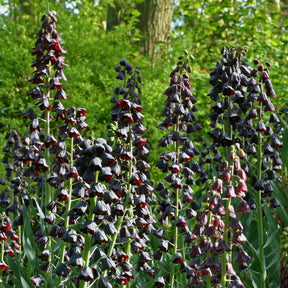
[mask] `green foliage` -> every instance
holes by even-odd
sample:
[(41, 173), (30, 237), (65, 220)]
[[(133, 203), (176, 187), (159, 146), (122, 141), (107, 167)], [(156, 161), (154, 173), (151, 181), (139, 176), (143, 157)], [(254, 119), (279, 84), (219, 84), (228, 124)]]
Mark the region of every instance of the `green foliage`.
[[(109, 4), (113, 1), (105, 1), (97, 5), (90, 1), (69, 1), (70, 5), (66, 5), (50, 0), (49, 9), (58, 11), (59, 19), (58, 27), (64, 33), (60, 35), (65, 41), (65, 46), (69, 52), (66, 62), (70, 65), (65, 71), (69, 82), (67, 93), (71, 98), (72, 105), (77, 106), (84, 102), (88, 111), (87, 120), (90, 126), (90, 133), (96, 137), (103, 136), (107, 133), (107, 129), (94, 129), (100, 126), (105, 127), (109, 122), (110, 96), (115, 86), (111, 69), (119, 59), (126, 58), (130, 63), (136, 60), (142, 66), (144, 83), (143, 88), (143, 100), (148, 105), (146, 109), (153, 115), (149, 121), (153, 122), (153, 127), (157, 127), (158, 112), (156, 108), (164, 87), (163, 82), (169, 70), (167, 63), (178, 55), (183, 48), (192, 46), (196, 64), (192, 73), (195, 92), (199, 105), (210, 105), (209, 100), (206, 96), (210, 88), (207, 81), (209, 70), (214, 69), (210, 65), (219, 53), (218, 47), (230, 43), (249, 46), (248, 60), (258, 57), (264, 57), (268, 55), (272, 62), (271, 71), (273, 82), (277, 89), (278, 97), (275, 102), (281, 104), (287, 92), (286, 60), (287, 46), (286, 18), (282, 17), (276, 5), (265, 1), (264, 5), (251, 0), (243, 2), (222, 1), (221, 5), (216, 5), (211, 1), (200, 2), (194, 1), (181, 1), (174, 7), (174, 25), (172, 41), (173, 50), (166, 53), (158, 60), (157, 67), (151, 68), (149, 62), (141, 53), (138, 41), (142, 37), (135, 28), (136, 16), (131, 17), (110, 32), (106, 34), (106, 15)], [(1, 108), (0, 134), (8, 129), (14, 129), (24, 125), (21, 115), (25, 110), (28, 104), (26, 83), (30, 79), (32, 71), (25, 63), (30, 59), (30, 47), (34, 44), (35, 25), (48, 6), (44, 4), (37, 5), (33, 2), (33, 6), (29, 7), (31, 14), (26, 22), (25, 10), (19, 15), (0, 16), (1, 29), (0, 40), (0, 59), (3, 64), (0, 74), (1, 86), (0, 90)], [(130, 3), (124, 4), (123, 0), (120, 4), (123, 15), (131, 15), (134, 6)], [(150, 145), (155, 145), (155, 139), (159, 139), (157, 129), (153, 128), (149, 133)], [(199, 112), (200, 116), (205, 115), (204, 110)], [(152, 151), (151, 160), (156, 159)], [(0, 143), (3, 148), (3, 136)], [(16, 99), (21, 99), (21, 101), (12, 101)]]
[(282, 77), (275, 77), (271, 79), (279, 89), (277, 89), (278, 95), (276, 102), (281, 106), (287, 94), (287, 76), (285, 72), (287, 68), (287, 54), (288, 50), (287, 41), (287, 29), (288, 23), (286, 15), (287, 9), (283, 2), (279, 8), (274, 1), (257, 1), (253, 0), (241, 1), (236, 1), (222, 0), (220, 5), (215, 5), (214, 1), (180, 1), (176, 7), (174, 13), (175, 28), (173, 32), (173, 36), (172, 46), (176, 51), (185, 45), (184, 47), (193, 46), (193, 52), (202, 69), (206, 68), (213, 69), (210, 65), (219, 53), (219, 47), (229, 44), (233, 46), (237, 45), (249, 47), (248, 59), (250, 63), (255, 58), (269, 58), (273, 64), (271, 68), (272, 74)]
[[(229, 44), (249, 47), (248, 59), (251, 63), (253, 58), (268, 59), (272, 62), (271, 70), (271, 79), (277, 89), (277, 96), (275, 102), (279, 108), (286, 101), (288, 76), (287, 69), (288, 42), (287, 37), (288, 20), (285, 16), (287, 7), (281, 9), (272, 1), (221, 1), (221, 6), (212, 1), (176, 1), (171, 45), (172, 49), (159, 58), (154, 68), (149, 61), (141, 52), (139, 41), (143, 37), (135, 27), (139, 13), (133, 7), (134, 1), (118, 1), (121, 6), (121, 17), (125, 20), (111, 32), (106, 33), (106, 16), (108, 7), (114, 1), (101, 1), (99, 5), (87, 0), (82, 1), (65, 1), (71, 5), (65, 5), (63, 1), (50, 1), (49, 10), (57, 10), (60, 20), (57, 24), (66, 48), (69, 52), (66, 62), (70, 66), (64, 71), (69, 81), (66, 92), (70, 96), (69, 105), (74, 107), (83, 106), (87, 109), (87, 121), (89, 128), (84, 136), (105, 137), (108, 130), (107, 125), (110, 121), (110, 111), (112, 105), (109, 101), (117, 84), (114, 79), (116, 74), (111, 67), (115, 66), (121, 58), (126, 58), (128, 62), (136, 62), (142, 67), (143, 85), (142, 102), (146, 116), (143, 124), (149, 128), (146, 136), (150, 145), (150, 160), (152, 168), (151, 173), (157, 180), (161, 177), (154, 167), (161, 152), (157, 145), (162, 133), (157, 127), (161, 120), (159, 108), (165, 98), (163, 92), (167, 85), (166, 80), (173, 65), (171, 60), (186, 47), (193, 47), (195, 62), (191, 75), (193, 90), (198, 100), (197, 107), (208, 107), (197, 112), (198, 118), (203, 127), (208, 127), (210, 121), (207, 116), (208, 108), (211, 104), (208, 95), (210, 86), (207, 80), (212, 69), (211, 64), (219, 55), (219, 47)], [(30, 48), (33, 46), (37, 32), (35, 28), (41, 16), (48, 9), (47, 4), (30, 1), (28, 6), (19, 1), (8, 1), (14, 3), (9, 15), (0, 15), (0, 147), (6, 146), (4, 135), (11, 129), (17, 129), (21, 137), (26, 130), (22, 115), (30, 106), (27, 94), (29, 87), (26, 82), (31, 78), (33, 69), (26, 66), (32, 59)], [(263, 211), (265, 236), (264, 243), (267, 278), (271, 287), (279, 287), (279, 239), (281, 231), (278, 226), (288, 227), (288, 208), (287, 187), (273, 182), (275, 194), (281, 205), (273, 215), (266, 204)], [(249, 241), (245, 248), (254, 259), (249, 268), (241, 272), (241, 277), (248, 287), (260, 287), (257, 271), (259, 264), (259, 253), (257, 241), (257, 220), (254, 214), (242, 216), (243, 226), (247, 228), (245, 232)], [(28, 261), (36, 267), (35, 250), (30, 223), (26, 221), (23, 247), (26, 252), (24, 259), (17, 258), (8, 263), (14, 274), (13, 280), (17, 287), (32, 287), (27, 275), (31, 276), (34, 271), (24, 270), (19, 271), (22, 261)], [(284, 137), (283, 162), (288, 168), (287, 139), (288, 131), (287, 124), (284, 120)], [(151, 287), (150, 280), (143, 272), (140, 279), (147, 283), (145, 287)], [(2, 165), (0, 169), (0, 178), (6, 173)], [(138, 282), (133, 287), (140, 288), (142, 282)], [(286, 182), (287, 170), (283, 177)]]
[[(264, 248), (266, 268), (266, 280), (269, 285), (277, 287), (279, 285), (280, 269), (279, 260), (280, 254), (279, 247), (280, 239), (279, 239), (281, 232), (278, 228), (278, 224), (273, 216), (269, 207), (266, 204), (263, 211), (264, 218), (263, 222), (264, 226), (263, 228), (265, 232), (264, 239)], [(259, 268), (260, 264), (259, 253), (259, 248), (257, 226), (257, 219), (253, 212), (249, 215), (244, 215), (241, 219), (243, 226), (245, 227), (244, 232), (246, 236), (249, 241), (244, 245), (247, 252), (253, 259), (248, 269), (244, 270), (241, 274), (243, 280), (246, 284), (246, 287), (261, 287), (260, 282)]]

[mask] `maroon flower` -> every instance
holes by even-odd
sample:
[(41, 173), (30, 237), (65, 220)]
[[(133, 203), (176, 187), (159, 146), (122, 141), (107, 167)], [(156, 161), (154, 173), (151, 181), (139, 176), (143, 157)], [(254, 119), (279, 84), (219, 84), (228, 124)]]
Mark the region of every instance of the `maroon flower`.
[(187, 223), (186, 222), (185, 218), (183, 216), (179, 216), (178, 220), (176, 222), (176, 226), (179, 227), (185, 227)]
[(217, 179), (212, 185), (211, 189), (220, 193), (222, 193), (222, 191), (223, 181), (221, 179)]
[(67, 173), (66, 172), (66, 177), (69, 178), (77, 178), (78, 176), (78, 172), (76, 168), (77, 167), (70, 167)]
[(240, 231), (238, 231), (234, 233), (232, 238), (232, 242), (237, 243), (246, 242), (248, 241), (244, 234)]
[(175, 253), (175, 255), (173, 259), (173, 263), (176, 264), (182, 264), (184, 261), (182, 256), (181, 253)]
[(182, 184), (181, 179), (177, 178), (176, 179), (172, 181), (171, 186), (172, 187), (176, 189), (181, 189), (182, 188)]
[(79, 279), (83, 280), (87, 282), (87, 281), (91, 281), (94, 280), (94, 275), (92, 269), (89, 267), (84, 267), (81, 271), (79, 275)]
[(234, 191), (234, 186), (230, 185), (226, 187), (225, 193), (224, 197), (227, 198), (236, 198), (235, 189)]
[(201, 276), (207, 276), (207, 275), (211, 277), (212, 277), (212, 273), (210, 268), (200, 268), (199, 271), (198, 271)]
[(240, 250), (240, 252), (238, 254), (237, 258), (237, 262), (241, 262), (239, 263), (244, 262), (251, 261), (252, 259), (244, 250)]
[(247, 176), (246, 172), (242, 169), (238, 169), (237, 171), (237, 175), (241, 180), (246, 181), (247, 181)]
[(33, 277), (31, 280), (32, 283), (38, 288), (40, 286), (44, 279), (42, 278), (44, 277), (38, 276), (37, 277)]
[(243, 231), (243, 225), (241, 223), (240, 219), (236, 218), (233, 218), (229, 224), (228, 227), (230, 227), (235, 230), (238, 230)]
[(66, 264), (62, 263), (58, 265), (54, 271), (54, 273), (58, 275), (58, 276), (62, 276), (62, 277), (66, 278), (71, 270)]
[(215, 245), (215, 250), (220, 253), (222, 253), (224, 251), (228, 252), (232, 250), (231, 249), (227, 243), (226, 243), (224, 239), (223, 239), (219, 241), (218, 245)]
[(248, 204), (245, 200), (242, 200), (239, 204), (237, 210), (237, 212), (244, 213), (252, 212), (251, 211), (250, 206)]
[(164, 277), (161, 276), (160, 278), (159, 276), (155, 282), (155, 286), (159, 288), (160, 287), (164, 287), (165, 285), (165, 281)]
[(138, 174), (132, 174), (131, 179), (130, 177), (129, 183), (133, 185), (139, 186), (142, 182)]
[(50, 213), (50, 214), (45, 216), (44, 221), (45, 222), (51, 225), (55, 223), (56, 219), (56, 217), (54, 213)]
[(189, 252), (189, 256), (192, 258), (195, 258), (203, 254), (202, 253), (202, 252), (199, 246), (200, 245), (193, 245)]
[(230, 182), (231, 178), (231, 173), (229, 169), (224, 170), (221, 174), (221, 180), (226, 183)]

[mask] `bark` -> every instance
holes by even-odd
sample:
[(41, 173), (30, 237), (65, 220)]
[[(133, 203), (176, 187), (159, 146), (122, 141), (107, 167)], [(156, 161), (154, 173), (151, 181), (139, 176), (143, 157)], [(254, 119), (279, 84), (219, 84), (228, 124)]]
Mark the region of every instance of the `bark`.
[(111, 31), (115, 28), (114, 27), (120, 24), (119, 14), (120, 8), (119, 4), (115, 3), (113, 4), (115, 4), (113, 8), (111, 5), (109, 5), (107, 15), (107, 29), (106, 27), (107, 32)]
[(156, 57), (161, 53), (164, 48), (169, 49), (170, 45), (171, 27), (172, 18), (173, 12), (173, 0), (147, 0), (143, 2), (136, 5), (137, 9), (141, 13), (137, 27), (145, 38), (143, 42), (144, 49), (144, 53), (152, 57)]
[[(139, 21), (136, 26), (140, 31), (143, 36), (143, 41), (141, 42), (143, 49), (144, 54), (151, 56), (152, 58), (156, 57), (162, 53), (164, 49), (169, 49), (170, 47), (171, 26), (173, 11), (173, 0), (146, 0), (136, 4), (136, 8), (141, 14), (139, 17)], [(121, 18), (120, 13), (121, 8), (117, 1), (114, 1), (114, 5), (109, 6), (107, 16), (107, 31), (111, 31), (116, 26), (120, 24), (123, 19), (118, 19)]]

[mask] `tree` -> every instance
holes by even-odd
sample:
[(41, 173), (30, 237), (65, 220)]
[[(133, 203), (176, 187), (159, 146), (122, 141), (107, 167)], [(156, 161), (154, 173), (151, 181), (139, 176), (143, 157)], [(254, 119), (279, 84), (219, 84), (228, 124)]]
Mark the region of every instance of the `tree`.
[(161, 47), (170, 47), (171, 26), (173, 11), (173, 0), (148, 0), (144, 1), (140, 0), (141, 1), (133, 1), (126, 5), (132, 5), (132, 7), (136, 5), (136, 9), (140, 12), (140, 15), (135, 14), (135, 10), (131, 9), (127, 9), (120, 2), (122, 1), (114, 1), (112, 5), (109, 6), (107, 16), (107, 31), (111, 31), (125, 19), (131, 18), (128, 16), (138, 16), (138, 20), (136, 26), (140, 31), (141, 35), (143, 35), (143, 39), (141, 42), (144, 54), (151, 56), (152, 58), (161, 53)]
[(147, 0), (143, 2), (136, 5), (137, 8), (140, 13), (139, 20), (137, 24), (137, 28), (141, 31), (144, 36), (144, 53), (150, 56), (155, 56), (160, 53), (158, 44), (163, 44), (165, 48), (170, 45), (171, 27), (172, 18), (173, 12), (173, 0)]
[(119, 4), (117, 3), (116, 2), (114, 7), (110, 5), (109, 5), (107, 13), (107, 32), (111, 31), (113, 30), (115, 26), (119, 25), (120, 21), (120, 17), (118, 16), (121, 8)]

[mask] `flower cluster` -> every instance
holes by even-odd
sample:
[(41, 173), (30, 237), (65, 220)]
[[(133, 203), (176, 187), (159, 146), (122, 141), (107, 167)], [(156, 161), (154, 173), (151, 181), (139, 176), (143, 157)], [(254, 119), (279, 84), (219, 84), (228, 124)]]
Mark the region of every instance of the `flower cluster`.
[[(272, 236), (263, 231), (263, 216), (269, 207), (274, 208), (281, 204), (273, 197), (273, 183), (281, 180), (277, 173), (283, 168), (279, 150), (282, 146), (280, 121), (271, 100), (275, 95), (269, 72), (270, 63), (261, 64), (256, 58), (252, 69), (243, 59), (248, 48), (223, 47), (222, 58), (211, 73), (209, 82), (213, 87), (208, 95), (213, 102), (212, 111), (209, 115), (211, 131), (207, 133), (211, 141), (206, 141), (196, 116), (197, 108), (190, 81), (191, 63), (194, 57), (185, 50), (170, 75), (170, 85), (163, 94), (167, 97), (161, 115), (165, 118), (158, 126), (165, 134), (158, 142), (159, 149), (164, 151), (156, 165), (164, 174), (163, 179), (153, 189), (154, 181), (150, 180), (149, 145), (145, 136), (146, 128), (143, 123), (140, 67), (134, 67), (124, 59), (114, 68), (121, 85), (114, 89), (114, 94), (110, 101), (113, 105), (107, 138), (81, 137), (81, 131), (88, 127), (85, 108), (65, 107), (61, 101), (69, 98), (64, 90), (62, 82), (67, 80), (63, 70), (66, 65), (64, 56), (67, 52), (62, 46), (56, 27), (56, 12), (52, 11), (42, 17), (42, 22), (32, 54), (37, 58), (31, 65), (35, 70), (30, 81), (34, 86), (28, 93), (35, 102), (36, 109), (30, 108), (24, 113), (28, 130), (22, 139), (14, 129), (5, 135), (7, 143), (3, 149), (4, 157), (1, 162), (6, 165), (6, 176), (0, 179), (1, 190), (0, 195), (0, 282), (5, 286), (66, 287), (90, 287), (109, 288), (123, 286), (130, 287), (141, 278), (153, 282), (155, 287), (216, 287), (241, 288), (245, 286), (239, 271), (248, 267), (254, 250), (259, 261), (259, 282), (264, 288), (266, 271), (264, 249), (271, 242)], [(246, 243), (250, 231), (244, 227), (245, 214), (251, 212), (251, 228), (258, 233), (258, 241), (249, 241), (251, 247), (257, 242), (255, 247), (248, 251)], [(283, 263), (282, 278), (287, 274)], [(264, 245), (264, 237), (269, 237)]]
[[(171, 253), (173, 265), (171, 273), (157, 278), (155, 284), (157, 287), (161, 287), (170, 282), (170, 287), (174, 287), (174, 282), (180, 281), (174, 277), (182, 277), (179, 273), (186, 273), (186, 277), (182, 281), (183, 285), (187, 282), (186, 278), (190, 280), (196, 275), (195, 270), (190, 267), (186, 261), (188, 257), (185, 252), (186, 247), (198, 237), (190, 230), (191, 224), (191, 220), (195, 215), (200, 206), (194, 199), (192, 185), (195, 183), (193, 173), (201, 173), (201, 169), (196, 161), (194, 167), (191, 161), (195, 156), (200, 154), (199, 150), (194, 145), (189, 136), (190, 133), (196, 132), (201, 129), (201, 125), (197, 121), (194, 112), (198, 111), (195, 105), (196, 99), (192, 93), (188, 74), (191, 70), (190, 62), (194, 58), (185, 50), (185, 56), (180, 56), (176, 68), (172, 71), (171, 76), (170, 86), (164, 93), (167, 97), (162, 115), (166, 117), (158, 127), (165, 131), (169, 131), (170, 126), (172, 130), (168, 135), (164, 135), (158, 142), (158, 146), (167, 148), (172, 146), (171, 152), (165, 152), (161, 154), (160, 159), (156, 165), (164, 173), (168, 173), (164, 181), (159, 183), (155, 188), (158, 193), (159, 198), (157, 211), (160, 216), (157, 222), (162, 226), (166, 226), (173, 222), (173, 234), (171, 239), (166, 228), (159, 227), (154, 234), (160, 240), (157, 251), (152, 256), (157, 260), (162, 261), (165, 252)], [(179, 270), (175, 264), (181, 264)], [(197, 165), (200, 169), (194, 169)]]
[(215, 285), (222, 283), (222, 286), (228, 278), (233, 280), (231, 285), (237, 285), (234, 287), (244, 287), (236, 273), (232, 265), (232, 251), (235, 252), (237, 247), (238, 254), (237, 260), (242, 267), (247, 267), (247, 261), (252, 259), (244, 250), (241, 243), (248, 241), (243, 232), (244, 228), (239, 217), (239, 213), (244, 213), (251, 212), (249, 205), (244, 199), (248, 191), (246, 183), (247, 179), (247, 175), (241, 167), (241, 159), (243, 155), (243, 151), (238, 143), (229, 147), (229, 158), (221, 162), (217, 176), (211, 184), (210, 188), (203, 198), (201, 209), (197, 211), (196, 218), (197, 222), (192, 232), (198, 238), (191, 248), (189, 254), (194, 260), (189, 264), (198, 272), (197, 277), (193, 278), (191, 287), (198, 287), (199, 283), (203, 283), (205, 275), (211, 277), (211, 282)]
[[(69, 244), (67, 251), (62, 250), (62, 260), (56, 268), (55, 273), (63, 278), (69, 277), (81, 287), (86, 287), (86, 283), (96, 283), (101, 287), (111, 287), (116, 284), (125, 285), (132, 279), (134, 279), (131, 259), (138, 262), (137, 269), (144, 270), (150, 268), (146, 262), (152, 259), (147, 252), (148, 235), (153, 229), (154, 220), (151, 215), (148, 203), (151, 198), (152, 187), (149, 183), (149, 167), (148, 160), (149, 148), (143, 135), (146, 129), (142, 123), (142, 109), (139, 95), (141, 91), (139, 84), (141, 80), (139, 70), (135, 69), (125, 60), (121, 60), (119, 66), (114, 69), (118, 72), (117, 79), (123, 80), (124, 85), (115, 89), (111, 100), (114, 104), (111, 114), (111, 118), (114, 123), (111, 130), (109, 144), (103, 139), (85, 139), (74, 147), (75, 169), (67, 172), (74, 178), (72, 189), (72, 196), (75, 200), (68, 213), (69, 220), (64, 231), (57, 224), (50, 230), (66, 232), (62, 235), (52, 234), (56, 238), (60, 238)], [(69, 193), (63, 188), (58, 195), (58, 201), (69, 201)]]
[(111, 114), (111, 120), (115, 122), (111, 127), (110, 140), (114, 143), (113, 154), (120, 168), (117, 176), (113, 178), (110, 184), (111, 189), (116, 189), (119, 197), (118, 210), (118, 217), (113, 221), (117, 232), (109, 245), (107, 256), (115, 260), (117, 266), (121, 266), (122, 270), (121, 274), (115, 277), (116, 282), (123, 285), (133, 279), (131, 259), (138, 262), (136, 270), (150, 270), (148, 263), (152, 258), (147, 251), (149, 239), (148, 235), (154, 230), (153, 226), (154, 222), (149, 205), (151, 198), (151, 192), (154, 190), (149, 181), (150, 175), (149, 173), (150, 167), (148, 158), (149, 154), (149, 147), (142, 134), (147, 130), (142, 121), (143, 117), (141, 103), (141, 90), (140, 86), (142, 79), (139, 71), (140, 67), (132, 68), (134, 67), (123, 58), (119, 65), (114, 68), (117, 73), (116, 78), (122, 81), (123, 85), (114, 89), (114, 95), (110, 100), (114, 104)]
[[(216, 102), (213, 106), (213, 111), (209, 116), (211, 120), (210, 127), (216, 128), (209, 133), (216, 147), (214, 160), (221, 160), (223, 156), (217, 149), (218, 146), (227, 147), (234, 143), (239, 143), (248, 156), (252, 155), (256, 160), (253, 164), (245, 157), (246, 161), (242, 163), (242, 167), (249, 177), (252, 175), (258, 175), (251, 178), (252, 184), (257, 191), (261, 190), (264, 195), (270, 195), (273, 191), (269, 180), (276, 179), (276, 172), (282, 169), (282, 162), (278, 150), (282, 145), (277, 134), (281, 133), (280, 121), (275, 113), (275, 109), (270, 97), (275, 95), (272, 83), (269, 79), (269, 71), (270, 63), (266, 62), (267, 68), (256, 59), (253, 61), (257, 68), (251, 69), (246, 62), (240, 60), (247, 51), (241, 48), (224, 47), (222, 50), (223, 57), (222, 61), (218, 61), (217, 68), (210, 73), (210, 82), (213, 86), (212, 90), (209, 94), (210, 98)], [(256, 162), (262, 164), (260, 170), (268, 176), (260, 178), (254, 168), (249, 166), (255, 165)], [(216, 126), (219, 122), (222, 128)]]
[[(211, 120), (210, 126), (215, 129), (209, 132), (213, 142), (209, 149), (214, 153), (213, 161), (218, 162), (218, 181), (230, 183), (225, 189), (231, 186), (231, 182), (236, 176), (240, 179), (234, 188), (237, 198), (241, 198), (236, 211), (241, 213), (256, 209), (260, 253), (263, 257), (262, 196), (271, 196), (273, 189), (270, 181), (277, 178), (276, 172), (281, 170), (282, 164), (278, 150), (283, 145), (277, 135), (281, 130), (277, 115), (273, 113), (275, 109), (269, 97), (276, 95), (269, 77), (270, 62), (266, 62), (266, 68), (255, 58), (254, 63), (257, 68), (251, 69), (248, 63), (240, 59), (248, 52), (246, 47), (242, 48), (224, 47), (221, 52), (223, 57), (221, 61), (217, 62), (217, 66), (210, 74), (210, 83), (213, 87), (209, 95), (212, 100), (216, 102), (213, 106), (213, 112), (208, 116)], [(237, 260), (241, 269), (247, 267), (248, 256), (243, 257), (243, 248), (239, 246)], [(230, 211), (223, 228), (229, 227), (233, 228), (234, 219), (229, 220), (232, 216)], [(233, 276), (236, 287), (241, 287), (239, 280), (236, 276), (228, 272), (227, 279)], [(236, 152), (237, 157), (230, 158), (230, 164), (225, 164), (231, 153), (231, 146)], [(222, 286), (226, 280), (223, 275), (223, 271), (229, 272), (229, 267), (225, 269), (222, 258)], [(279, 205), (275, 199), (271, 198), (271, 208)], [(236, 165), (234, 161), (240, 157), (241, 161)], [(265, 270), (262, 265), (261, 269), (264, 275)], [(233, 242), (235, 232), (230, 240)], [(230, 208), (226, 207), (226, 215)], [(235, 166), (233, 170), (227, 168)], [(223, 171), (223, 165), (227, 167)], [(250, 183), (247, 186), (244, 181)]]
[[(66, 231), (66, 227), (72, 218), (67, 215), (69, 221), (61, 221), (67, 212), (61, 201), (68, 201), (68, 206), (70, 211), (73, 182), (83, 181), (73, 163), (79, 156), (81, 148), (73, 150), (74, 146), (83, 141), (79, 131), (87, 127), (85, 120), (86, 108), (65, 108), (61, 101), (68, 98), (61, 81), (66, 79), (63, 69), (66, 65), (63, 55), (68, 53), (61, 45), (56, 28), (56, 11), (42, 17), (42, 26), (38, 33), (37, 40), (32, 54), (36, 56), (36, 60), (30, 65), (35, 69), (33, 77), (28, 81), (35, 85), (27, 94), (36, 102), (35, 106), (40, 110), (40, 114), (34, 108), (29, 108), (24, 114), (24, 118), (28, 120), (27, 126), (29, 129), (24, 138), (20, 139), (15, 130), (6, 136), (8, 141), (4, 151), (8, 152), (13, 149), (10, 161), (8, 155), (4, 160), (7, 164), (7, 177), (11, 183), (7, 204), (13, 203), (14, 211), (7, 207), (5, 212), (8, 216), (11, 211), (16, 215), (13, 222), (13, 228), (23, 224), (24, 211), (29, 211), (30, 223), (25, 225), (33, 225), (34, 241), (38, 244), (42, 251), (39, 257), (43, 262), (40, 267), (45, 273), (49, 272), (49, 278), (52, 282), (51, 258), (52, 249), (51, 237), (62, 238)], [(44, 278), (40, 275), (30, 281), (38, 287)], [(12, 171), (16, 173), (16, 177), (10, 180)], [(15, 160), (11, 164), (11, 159)]]

